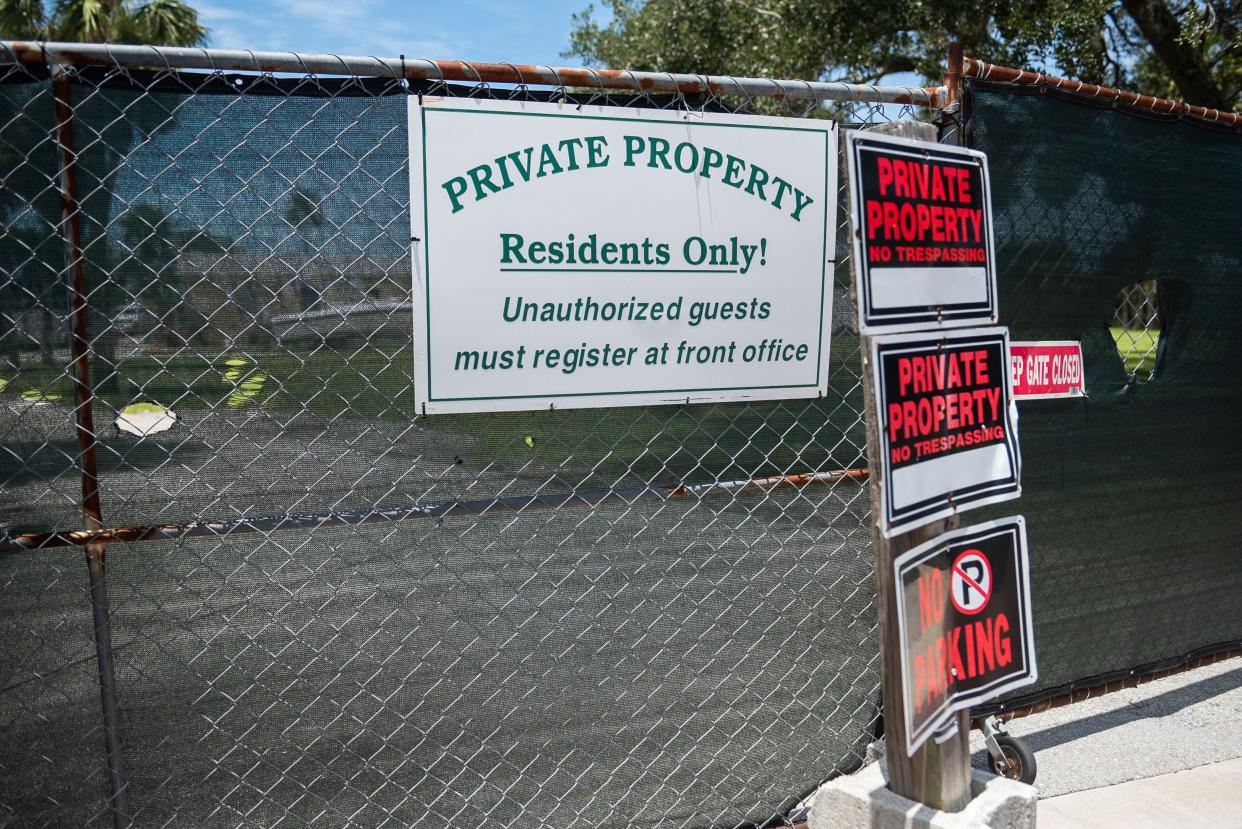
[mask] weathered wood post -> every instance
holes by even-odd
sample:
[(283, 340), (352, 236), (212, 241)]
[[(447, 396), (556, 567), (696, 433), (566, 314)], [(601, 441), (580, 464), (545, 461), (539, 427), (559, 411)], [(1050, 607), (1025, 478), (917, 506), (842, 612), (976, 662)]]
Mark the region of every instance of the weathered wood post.
[[(863, 337), (862, 348), (865, 425), (867, 436), (873, 543), (881, 651), (882, 693), (889, 786), (895, 793), (943, 811), (957, 811), (965, 807), (970, 798), (969, 712), (955, 714), (956, 730), (944, 740), (930, 739), (910, 757), (903, 748), (906, 742), (902, 668), (897, 625), (897, 591), (893, 563), (897, 556), (959, 525), (959, 517), (955, 515), (888, 539), (880, 532), (881, 489), (879, 425), (869, 337)], [(929, 142), (938, 141), (936, 126), (907, 119), (870, 128), (874, 132)], [(946, 80), (946, 105), (958, 100), (962, 74), (962, 48), (958, 42), (951, 43)], [(857, 285), (857, 273), (852, 273), (851, 290)], [(851, 258), (852, 270), (859, 265)]]
[[(958, 526), (958, 516), (931, 523), (892, 538), (884, 538), (879, 526), (881, 513), (879, 419), (876, 404), (869, 337), (863, 337), (862, 347), (864, 402), (864, 413), (867, 436), (873, 543), (881, 651), (883, 710), (886, 739), (889, 787), (898, 794), (944, 811), (958, 811), (969, 802), (969, 713), (958, 712), (956, 733), (943, 742), (929, 740), (912, 756), (906, 755), (904, 704), (901, 691), (903, 684), (897, 624), (897, 587), (894, 582), (893, 562), (896, 557), (922, 543)], [(873, 132), (926, 141), (936, 141), (935, 125), (907, 120), (871, 127)], [(856, 273), (851, 282), (857, 284)]]

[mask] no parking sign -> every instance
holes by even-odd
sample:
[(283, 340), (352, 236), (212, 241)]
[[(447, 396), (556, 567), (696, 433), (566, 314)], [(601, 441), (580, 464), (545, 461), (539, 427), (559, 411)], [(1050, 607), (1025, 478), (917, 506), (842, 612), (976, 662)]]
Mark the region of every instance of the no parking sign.
[(985, 608), (991, 594), (992, 579), (991, 568), (988, 557), (978, 550), (970, 549), (960, 554), (954, 561), (950, 576), (950, 597), (955, 607), (959, 612), (969, 615), (977, 614)]
[(973, 704), (1036, 681), (1037, 676), (1030, 605), (1027, 547), (1024, 519), (1015, 516), (949, 532), (901, 555), (894, 562), (898, 599), (898, 622), (906, 719), (907, 751), (911, 755), (950, 715)]

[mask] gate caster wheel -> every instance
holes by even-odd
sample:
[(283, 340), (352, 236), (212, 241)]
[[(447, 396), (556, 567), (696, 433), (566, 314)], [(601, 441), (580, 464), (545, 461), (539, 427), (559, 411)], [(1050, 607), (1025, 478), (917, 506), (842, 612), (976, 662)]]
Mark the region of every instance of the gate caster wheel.
[(990, 758), (992, 769), (996, 774), (1028, 784), (1032, 784), (1036, 778), (1037, 768), (1035, 755), (1024, 742), (1008, 734), (996, 735), (996, 741), (1010, 767), (1005, 769), (1005, 764), (997, 758)]

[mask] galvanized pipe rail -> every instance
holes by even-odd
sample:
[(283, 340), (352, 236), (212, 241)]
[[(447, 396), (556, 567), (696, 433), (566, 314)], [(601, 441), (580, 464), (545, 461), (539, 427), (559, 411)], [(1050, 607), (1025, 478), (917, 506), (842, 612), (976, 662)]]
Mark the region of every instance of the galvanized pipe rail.
[(156, 69), (182, 69), (399, 78), (415, 81), (446, 81), (548, 86), (649, 93), (714, 94), (819, 101), (850, 101), (915, 105), (937, 108), (944, 104), (945, 87), (912, 87), (635, 71), (610, 69), (568, 68), (517, 64), (305, 53), (57, 42), (0, 41), (0, 64), (99, 66)]

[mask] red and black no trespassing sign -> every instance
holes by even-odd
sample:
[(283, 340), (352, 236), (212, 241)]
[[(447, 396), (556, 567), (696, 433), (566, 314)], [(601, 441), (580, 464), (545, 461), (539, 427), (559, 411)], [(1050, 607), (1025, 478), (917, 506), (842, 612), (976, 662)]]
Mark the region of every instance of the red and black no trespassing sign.
[(860, 333), (903, 331), (941, 327), (995, 323), (998, 315), (987, 157), (976, 151), (857, 131), (847, 134)]
[(898, 621), (906, 731), (906, 750), (911, 756), (951, 713), (1037, 680), (1029, 585), (1029, 567), (1025, 526), (1022, 517), (1011, 517), (949, 532), (898, 557), (894, 563), (898, 600)]
[(870, 337), (870, 361), (876, 398), (881, 476), (881, 532), (888, 538), (964, 509), (1016, 498), (1020, 493), (1020, 455), (1016, 432), (1016, 410), (1012, 402), (1007, 328), (983, 328)]

